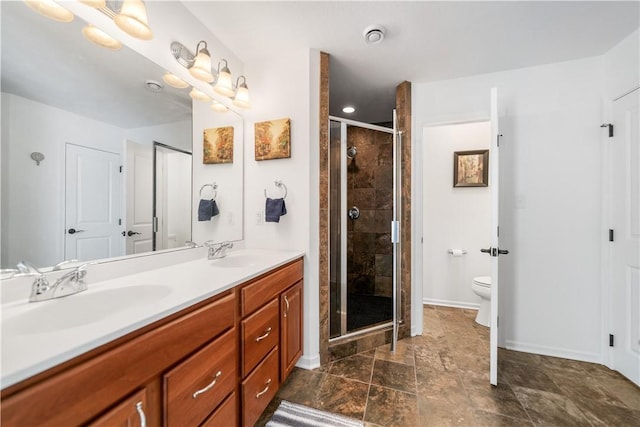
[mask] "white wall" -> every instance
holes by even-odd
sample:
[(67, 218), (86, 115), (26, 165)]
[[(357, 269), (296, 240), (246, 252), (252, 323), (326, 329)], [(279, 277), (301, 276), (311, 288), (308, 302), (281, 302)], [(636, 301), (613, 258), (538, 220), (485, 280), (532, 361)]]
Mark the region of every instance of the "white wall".
[[(319, 65), (319, 52), (305, 49), (286, 53), (277, 58), (270, 58), (266, 61), (245, 64), (246, 74), (252, 76), (250, 87), (253, 105), (245, 114), (245, 236), (247, 247), (266, 248), (297, 249), (306, 251), (304, 275), (304, 353), (299, 365), (306, 367), (319, 366), (319, 336), (318, 239), (318, 170)], [(291, 119), (291, 158), (256, 162), (254, 152), (254, 123), (287, 117)], [(270, 194), (279, 194), (279, 190), (274, 184), (274, 179), (281, 179), (289, 191), (286, 200), (287, 214), (281, 218), (279, 223), (264, 223), (265, 198), (264, 189)]]
[[(491, 198), (490, 187), (453, 187), (453, 160), (455, 151), (490, 149), (490, 122), (481, 122), (425, 127), (422, 132), (423, 210), (423, 302), (430, 304), (477, 308), (481, 299), (471, 290), (471, 283), (474, 276), (491, 276), (491, 258), (478, 249), (490, 246), (491, 206)], [(468, 252), (459, 258), (448, 253), (448, 249), (462, 249)]]
[(626, 93), (630, 90), (640, 85), (640, 28), (626, 38), (604, 55), (605, 73), (605, 95), (607, 100), (612, 100)]
[(186, 121), (173, 122), (155, 126), (151, 126), (126, 130), (126, 138), (140, 144), (152, 146), (154, 141), (186, 151), (192, 152), (192, 120), (184, 120)]
[(603, 234), (601, 228), (601, 174), (600, 151), (601, 139), (603, 62), (601, 57), (579, 60), (439, 82), (413, 84), (415, 124), (418, 130), (430, 123), (489, 117), (490, 87), (498, 87), (501, 121), (501, 193), (500, 228), (501, 246), (510, 251), (510, 255), (501, 257), (500, 281), (501, 339), (509, 348), (592, 361), (600, 361), (603, 336), (601, 321), (600, 247)]

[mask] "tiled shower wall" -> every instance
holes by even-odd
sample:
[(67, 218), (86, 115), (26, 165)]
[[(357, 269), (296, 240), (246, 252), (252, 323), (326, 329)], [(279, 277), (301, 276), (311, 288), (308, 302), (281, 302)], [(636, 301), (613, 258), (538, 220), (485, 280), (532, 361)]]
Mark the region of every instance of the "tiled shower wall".
[(391, 134), (373, 130), (350, 126), (347, 130), (347, 146), (354, 146), (357, 150), (356, 157), (347, 160), (347, 208), (356, 207), (360, 210), (360, 218), (347, 221), (347, 264), (348, 268), (347, 283), (347, 292), (351, 294), (371, 295), (391, 297), (393, 264), (390, 228), (393, 210), (393, 151)]

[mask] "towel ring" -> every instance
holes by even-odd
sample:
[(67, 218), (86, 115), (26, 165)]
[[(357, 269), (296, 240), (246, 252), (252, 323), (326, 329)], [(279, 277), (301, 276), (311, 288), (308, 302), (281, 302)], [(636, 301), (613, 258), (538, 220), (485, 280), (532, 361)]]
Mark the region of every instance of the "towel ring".
[(217, 183), (212, 183), (214, 184), (205, 184), (200, 188), (199, 195), (201, 199), (203, 190), (207, 187), (211, 187), (213, 189), (214, 193), (213, 200), (215, 200), (217, 196), (217, 190), (218, 186)]
[[(283, 199), (285, 199), (287, 195), (287, 188), (285, 184), (280, 180), (275, 180), (274, 182), (275, 186), (279, 187), (284, 190)], [(268, 198), (266, 189), (265, 187), (264, 192), (265, 198)]]

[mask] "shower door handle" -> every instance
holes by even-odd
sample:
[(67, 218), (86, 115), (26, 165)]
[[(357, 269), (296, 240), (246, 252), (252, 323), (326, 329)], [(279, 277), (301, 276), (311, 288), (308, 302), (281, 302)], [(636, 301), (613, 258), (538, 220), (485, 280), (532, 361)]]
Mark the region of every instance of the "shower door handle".
[(491, 252), (492, 248), (484, 248), (482, 249), (479, 250), (483, 253), (486, 253), (491, 254)]

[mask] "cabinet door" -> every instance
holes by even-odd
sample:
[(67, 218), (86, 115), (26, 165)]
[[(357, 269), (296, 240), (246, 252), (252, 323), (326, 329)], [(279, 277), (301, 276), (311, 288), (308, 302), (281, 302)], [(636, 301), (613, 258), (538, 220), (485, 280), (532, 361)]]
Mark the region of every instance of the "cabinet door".
[(303, 333), (303, 282), (301, 280), (280, 295), (281, 315), (281, 365), (280, 374), (282, 383), (288, 377), (302, 353)]
[(145, 411), (147, 408), (146, 389), (142, 389), (127, 398), (115, 407), (89, 424), (89, 427), (146, 427), (146, 418)]

